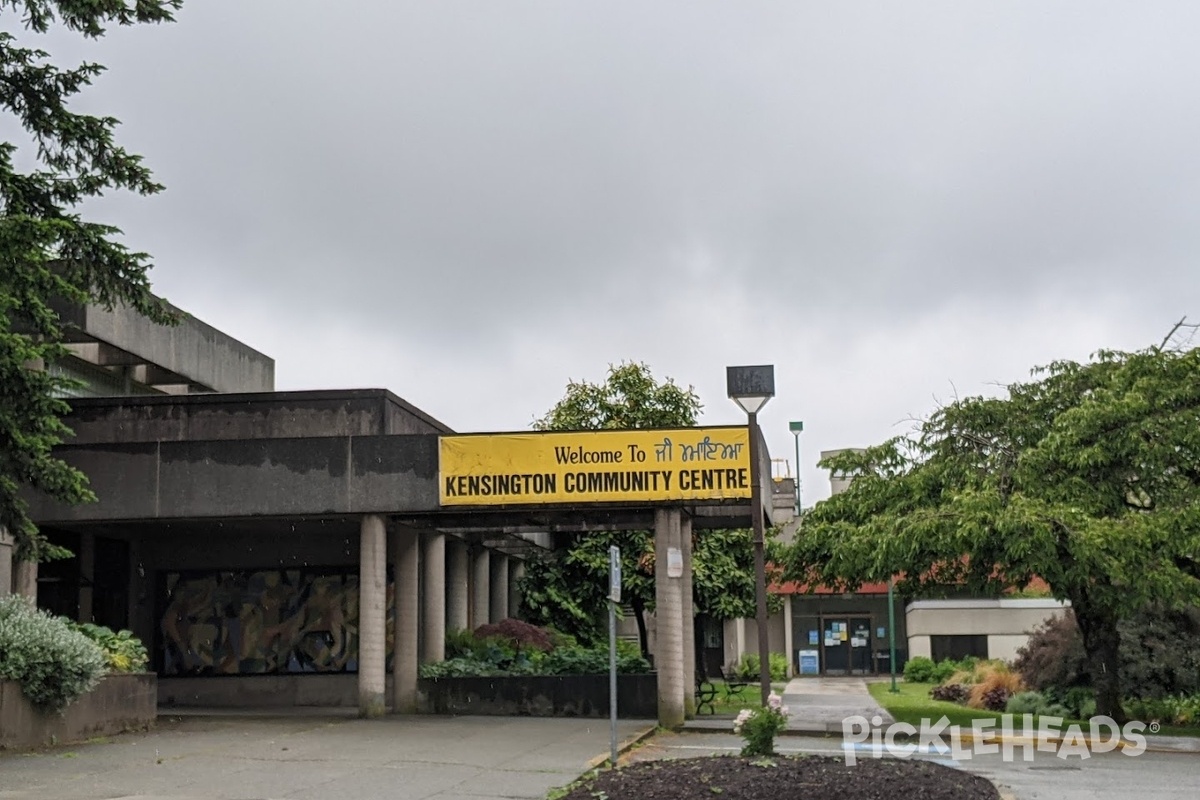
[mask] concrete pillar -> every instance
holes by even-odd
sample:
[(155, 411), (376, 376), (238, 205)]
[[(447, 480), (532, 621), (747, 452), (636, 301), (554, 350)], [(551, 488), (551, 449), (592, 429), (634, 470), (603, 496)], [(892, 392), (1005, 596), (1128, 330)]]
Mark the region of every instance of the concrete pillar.
[(525, 573), (525, 565), (524, 560), (510, 557), (508, 560), (509, 566), (508, 616), (515, 618), (520, 618), (521, 594), (519, 584)]
[(37, 562), (15, 558), (13, 564), (13, 593), (27, 598), (36, 604), (37, 598), (37, 589), (38, 567)]
[(469, 574), (469, 549), (466, 543), (457, 539), (448, 539), (446, 559), (447, 567), (446, 606), (447, 630), (467, 629), (470, 625), (469, 604), (470, 595)]
[(90, 623), (94, 621), (94, 589), (93, 585), (95, 574), (95, 536), (91, 533), (81, 533), (80, 538), (80, 549), (77, 555), (79, 562), (80, 584), (78, 596), (78, 621), (82, 623)]
[(377, 515), (364, 515), (360, 524), (359, 628), (358, 675), (359, 715), (363, 717), (377, 717), (385, 713), (386, 672), (386, 529), (384, 517)]
[(489, 619), (491, 623), (496, 623), (508, 617), (508, 556), (498, 551), (492, 551), (490, 558), (490, 598)]
[(471, 628), (475, 629), (482, 625), (487, 624), (490, 620), (489, 610), (490, 602), (490, 552), (480, 544), (472, 553), (472, 591)]
[(422, 606), (423, 610), (422, 647), (422, 663), (436, 663), (445, 659), (446, 610), (446, 536), (439, 532), (428, 532), (422, 536), (423, 542), (422, 563), (423, 569)]
[(417, 707), (418, 647), (420, 611), (419, 538), (417, 532), (410, 529), (400, 529), (393, 534), (391, 550), (395, 580), (394, 609), (393, 698), (393, 709), (395, 713), (416, 713)]
[(792, 609), (792, 595), (783, 595), (784, 647), (788, 665), (787, 675), (789, 679), (795, 676), (795, 670), (796, 652), (794, 648)]
[(5, 527), (0, 526), (0, 597), (6, 596), (13, 593), (14, 589), (13, 562), (13, 555), (15, 548), (15, 543)]
[(682, 577), (669, 577), (671, 557), (681, 558), (680, 537), (680, 510), (676, 508), (655, 510), (655, 555), (656, 637), (655, 666), (657, 673), (658, 707), (658, 720), (660, 725), (669, 729), (679, 729), (685, 720), (682, 618)]
[(680, 533), (680, 547), (682, 551), (683, 571), (681, 582), (681, 616), (683, 643), (682, 653), (683, 659), (683, 678), (685, 715), (689, 718), (695, 717), (696, 645), (692, 569), (692, 540), (693, 528), (691, 515), (681, 514)]

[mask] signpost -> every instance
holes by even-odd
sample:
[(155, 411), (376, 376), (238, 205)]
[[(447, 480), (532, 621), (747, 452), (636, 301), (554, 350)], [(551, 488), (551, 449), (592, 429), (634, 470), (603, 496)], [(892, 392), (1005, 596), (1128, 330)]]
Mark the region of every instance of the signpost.
[(609, 596), (610, 694), (610, 730), (611, 764), (614, 769), (617, 765), (618, 754), (617, 733), (617, 659), (616, 636), (616, 606), (621, 600), (621, 576), (620, 551), (617, 546), (610, 546)]

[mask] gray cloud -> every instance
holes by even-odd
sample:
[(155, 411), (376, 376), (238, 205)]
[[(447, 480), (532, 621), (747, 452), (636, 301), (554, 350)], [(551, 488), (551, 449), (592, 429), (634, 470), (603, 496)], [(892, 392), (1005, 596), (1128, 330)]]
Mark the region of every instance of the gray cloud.
[[(982, 391), (1051, 358), (1150, 342), (1183, 313), (1200, 314), (1193, 259), (1200, 250), (1200, 96), (1196, 92), (1195, 3), (1018, 2), (1004, 3), (421, 3), (192, 0), (173, 27), (119, 31), (95, 46), (56, 37), (55, 51), (97, 58), (111, 67), (83, 105), (123, 118), (122, 140), (146, 156), (170, 190), (156, 199), (112, 198), (95, 206), (157, 257), (156, 284), (169, 298), (278, 358), (281, 387), (384, 384), (462, 429), (521, 427), (559, 397), (567, 377), (599, 379), (606, 363), (633, 357), (704, 391), (709, 422), (737, 421), (721, 384), (725, 363), (774, 361), (781, 391), (765, 416), (776, 456), (792, 455), (787, 418), (805, 417), (811, 449), (872, 442), (895, 431), (894, 422), (929, 409), (934, 393)], [(825, 485), (806, 457), (808, 483)]]

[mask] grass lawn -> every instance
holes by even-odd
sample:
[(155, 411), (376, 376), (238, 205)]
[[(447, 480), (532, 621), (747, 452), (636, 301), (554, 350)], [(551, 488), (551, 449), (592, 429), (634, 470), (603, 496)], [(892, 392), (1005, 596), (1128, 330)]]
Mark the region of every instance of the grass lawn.
[[(748, 708), (757, 708), (760, 704), (759, 684), (756, 682), (730, 690), (727, 686), (725, 681), (718, 679), (710, 681), (717, 689), (717, 694), (713, 702), (714, 716), (729, 715), (733, 716), (743, 709)], [(787, 683), (772, 683), (772, 690), (781, 694)]]
[[(873, 698), (890, 713), (897, 722), (906, 722), (919, 728), (923, 718), (935, 722), (945, 715), (950, 724), (968, 728), (974, 719), (999, 720), (1002, 713), (970, 708), (954, 703), (934, 700), (929, 697), (929, 692), (936, 684), (897, 681), (898, 694), (890, 693), (890, 680), (869, 684), (869, 690)], [(1200, 727), (1163, 726), (1157, 733), (1161, 735), (1200, 737)], [(1086, 726), (1086, 721), (1066, 720), (1064, 726), (1072, 722)], [(1013, 721), (1019, 725), (1019, 718)]]

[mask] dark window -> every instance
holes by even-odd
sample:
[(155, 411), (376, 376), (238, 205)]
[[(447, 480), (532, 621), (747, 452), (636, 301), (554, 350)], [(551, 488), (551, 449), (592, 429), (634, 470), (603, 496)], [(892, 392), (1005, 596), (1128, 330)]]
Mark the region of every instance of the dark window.
[(931, 650), (933, 661), (940, 661), (948, 659), (958, 660), (970, 656), (986, 659), (988, 655), (987, 635), (933, 635), (931, 639)]

